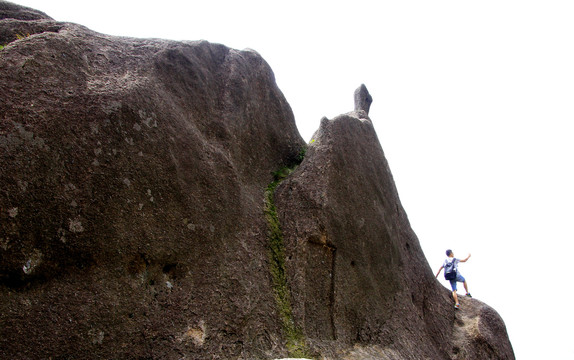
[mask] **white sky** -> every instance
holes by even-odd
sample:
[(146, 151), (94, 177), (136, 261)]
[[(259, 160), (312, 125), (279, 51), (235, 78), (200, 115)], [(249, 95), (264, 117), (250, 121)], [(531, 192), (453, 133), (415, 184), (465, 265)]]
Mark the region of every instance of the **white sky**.
[(572, 342), (574, 315), (571, 303), (574, 294), (569, 284), (573, 271), (568, 259), (573, 252), (574, 185), (572, 126), (574, 118), (574, 1), (459, 1), (292, 1), (140, 1), (14, 0), (21, 4), (41, 10), (57, 20), (79, 23), (99, 32), (116, 35), (218, 42), (237, 49), (254, 48), (272, 65), (278, 84), (293, 109), (301, 135), (309, 141), (322, 116), (332, 117), (353, 110), (353, 91), (364, 82), (374, 99), (370, 114), (394, 176), (404, 206), (434, 273), (440, 266), (449, 247), (461, 258), (472, 252), (470, 261), (459, 266), (474, 296), (494, 307), (504, 319), (518, 359), (574, 359)]

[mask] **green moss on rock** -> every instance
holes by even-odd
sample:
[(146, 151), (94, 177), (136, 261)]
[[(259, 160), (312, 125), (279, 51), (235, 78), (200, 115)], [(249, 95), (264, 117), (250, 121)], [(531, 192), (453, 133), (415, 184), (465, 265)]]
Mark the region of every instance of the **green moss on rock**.
[(274, 201), (274, 193), (276, 188), (282, 180), (292, 173), (297, 165), (293, 167), (285, 167), (274, 173), (274, 181), (270, 183), (265, 192), (265, 215), (267, 220), (269, 231), (270, 267), (273, 283), (274, 294), (282, 323), (283, 330), (286, 340), (286, 346), (290, 357), (308, 357), (304, 334), (300, 328), (296, 325), (293, 316), (290, 291), (286, 276), (285, 265), (285, 250), (282, 231)]

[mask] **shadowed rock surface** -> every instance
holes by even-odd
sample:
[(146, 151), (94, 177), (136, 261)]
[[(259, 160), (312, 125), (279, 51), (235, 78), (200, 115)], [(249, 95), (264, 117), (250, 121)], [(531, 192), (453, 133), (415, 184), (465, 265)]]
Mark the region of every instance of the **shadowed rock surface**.
[[(42, 358), (213, 359), (285, 357), (289, 355), (270, 270), (268, 224), (264, 214), (264, 193), (276, 170), (296, 164), (304, 143), (296, 128), (293, 115), (266, 62), (254, 51), (239, 51), (217, 44), (114, 37), (96, 33), (79, 25), (57, 22), (41, 12), (0, 1), (0, 74), (0, 324), (0, 358), (38, 359)], [(293, 321), (303, 332), (309, 357), (354, 358), (513, 359), (513, 353), (502, 321), (494, 310), (475, 300), (464, 300), (462, 312), (455, 313), (447, 290), (436, 283), (400, 203), (388, 165), (369, 119), (360, 111), (323, 121), (300, 167), (278, 186), (275, 199), (283, 231), (286, 275), (290, 289)]]
[(4, 19), (27, 20), (40, 20), (44, 19), (49, 20), (54, 20), (46, 14), (40, 11), (5, 1), (0, 1), (0, 20)]
[(455, 311), (449, 291), (437, 282), (427, 262), (400, 202), (390, 170), (370, 119), (362, 117), (360, 110), (329, 119), (324, 118), (309, 147), (305, 159), (292, 175), (278, 186), (276, 193), (276, 202), (284, 232), (287, 262), (286, 266), (294, 299), (294, 313), (306, 335), (312, 351), (328, 358), (363, 359), (515, 359), (502, 319), (494, 310), (476, 300), (464, 300), (463, 310)]

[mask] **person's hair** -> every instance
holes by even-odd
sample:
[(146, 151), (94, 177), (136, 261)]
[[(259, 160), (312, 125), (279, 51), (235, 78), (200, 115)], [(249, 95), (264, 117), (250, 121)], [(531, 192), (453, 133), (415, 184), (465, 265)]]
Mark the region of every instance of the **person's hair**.
[(452, 250), (448, 249), (447, 251), (446, 249), (446, 255), (449, 256), (452, 254)]

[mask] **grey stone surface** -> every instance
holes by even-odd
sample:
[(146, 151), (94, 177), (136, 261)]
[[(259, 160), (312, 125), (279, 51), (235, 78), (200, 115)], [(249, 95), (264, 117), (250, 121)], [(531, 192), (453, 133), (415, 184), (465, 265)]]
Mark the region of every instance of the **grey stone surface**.
[[(277, 86), (268, 64), (254, 51), (240, 51), (207, 42), (181, 42), (111, 37), (96, 33), (81, 26), (48, 20), (30, 20), (0, 19), (2, 41), (8, 45), (0, 52), (0, 185), (0, 358), (135, 358), (269, 357), (286, 355), (270, 281), (267, 246), (267, 225), (263, 215), (263, 193), (274, 171), (294, 160), (304, 144), (296, 128), (292, 112)], [(31, 33), (18, 40), (13, 34), (24, 31)]]
[(477, 300), (465, 299), (461, 311), (455, 312), (450, 294), (436, 279), (425, 258), (416, 235), (411, 228), (406, 214), (400, 202), (392, 175), (371, 121), (360, 117), (357, 111), (330, 119), (324, 118), (309, 147), (305, 159), (292, 175), (280, 184), (276, 192), (276, 200), (285, 236), (287, 267), (292, 292), (295, 296), (294, 315), (307, 337), (312, 352), (329, 359), (515, 359), (502, 319), (494, 311)]
[(11, 2), (0, 0), (0, 20), (5, 19), (30, 20), (54, 20), (46, 14), (40, 11), (27, 7), (22, 6)]
[(361, 84), (354, 92), (354, 103), (355, 105), (354, 110), (358, 112), (363, 111), (368, 115), (371, 105), (373, 100), (365, 85)]
[[(277, 358), (289, 356), (272, 282), (267, 221), (264, 215), (264, 193), (276, 170), (298, 163), (304, 143), (296, 128), (293, 115), (267, 63), (256, 52), (234, 50), (218, 44), (114, 37), (96, 33), (82, 26), (54, 21), (43, 13), (0, 1), (0, 75), (0, 325), (0, 358), (142, 359)], [(300, 166), (277, 187), (275, 199), (284, 238), (285, 264), (294, 321), (306, 340), (308, 357), (331, 359), (514, 359), (503, 321), (494, 310), (474, 299), (463, 299), (463, 309), (455, 313), (448, 291), (436, 282), (399, 200), (390, 170), (367, 113), (371, 99), (361, 86), (356, 111), (331, 119), (324, 118)]]

